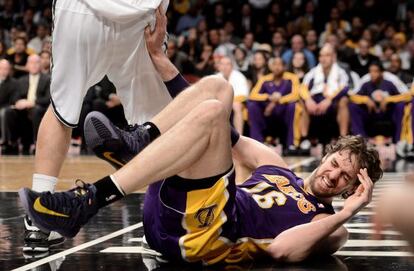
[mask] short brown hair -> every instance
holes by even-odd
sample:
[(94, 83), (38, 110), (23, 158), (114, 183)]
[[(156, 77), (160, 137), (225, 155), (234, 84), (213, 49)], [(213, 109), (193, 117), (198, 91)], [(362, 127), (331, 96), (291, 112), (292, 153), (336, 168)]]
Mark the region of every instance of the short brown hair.
[(345, 137), (340, 137), (336, 143), (328, 145), (326, 149), (326, 153), (328, 156), (334, 153), (339, 151), (348, 150), (351, 155), (355, 155), (358, 164), (360, 168), (366, 168), (368, 172), (368, 175), (374, 183), (380, 179), (383, 175), (383, 171), (380, 166), (380, 161), (378, 151), (372, 147), (368, 146), (366, 140), (361, 136), (343, 136)]

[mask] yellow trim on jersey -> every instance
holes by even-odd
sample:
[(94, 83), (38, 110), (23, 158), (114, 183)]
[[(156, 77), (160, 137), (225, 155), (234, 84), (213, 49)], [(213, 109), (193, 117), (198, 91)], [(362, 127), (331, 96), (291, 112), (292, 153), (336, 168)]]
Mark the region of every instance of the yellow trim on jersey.
[(300, 88), (300, 97), (304, 100), (309, 100), (307, 99), (311, 98), (311, 96), (308, 85), (304, 84), (302, 84)]
[(370, 97), (368, 96), (363, 95), (359, 95), (355, 94), (356, 95), (350, 95), (350, 101), (356, 104), (367, 104), (370, 99)]
[[(292, 85), (292, 88), (290, 93), (285, 95), (281, 97), (279, 103), (282, 104), (293, 102), (299, 99), (299, 92), (300, 86), (299, 79), (295, 74), (288, 72), (284, 72), (284, 73), (282, 77), (283, 80), (290, 80)], [(269, 94), (265, 93), (260, 93), (264, 83), (275, 80), (273, 74), (267, 74), (269, 75), (262, 76), (253, 88), (249, 97), (249, 100), (256, 101), (267, 101), (269, 97)]]
[(303, 106), (298, 102), (295, 106), (295, 110), (293, 124), (293, 142), (294, 146), (298, 146), (300, 145), (301, 133), (300, 128), (302, 116), (304, 112)]
[(400, 136), (400, 140), (407, 140), (405, 141), (409, 144), (413, 144), (414, 139), (413, 141), (412, 121), (412, 117), (413, 117), (411, 113), (412, 109), (412, 105), (413, 104), (409, 103), (405, 106), (404, 111), (404, 113), (402, 121), (402, 127)]
[(385, 98), (385, 101), (388, 103), (408, 102), (411, 101), (412, 97), (412, 96), (409, 92), (405, 93), (396, 95), (392, 95)]
[(247, 97), (243, 95), (237, 95), (239, 96), (234, 96), (234, 97), (233, 101), (236, 102), (242, 103), (246, 101), (247, 99)]
[(293, 102), (298, 101), (300, 96), (299, 91), (300, 93), (300, 81), (298, 76), (292, 73), (288, 72), (284, 72), (283, 77), (284, 80), (290, 80), (292, 85), (292, 88), (290, 93), (285, 95), (280, 98), (279, 102), (280, 104), (284, 104)]
[(229, 264), (233, 264), (238, 263), (242, 261), (246, 261), (257, 260), (258, 257), (268, 255), (266, 251), (268, 246), (273, 242), (273, 238), (269, 239), (257, 239), (245, 237), (238, 240), (230, 253), (224, 261)]
[(221, 232), (221, 227), (228, 220), (223, 210), (228, 200), (229, 196), (227, 189), (229, 180), (224, 176), (219, 180), (211, 188), (194, 190), (187, 193), (186, 209), (183, 217), (182, 224), (183, 228), (188, 232), (179, 239), (179, 243), (181, 251), (182, 257), (189, 262), (193, 262), (202, 261), (206, 264), (213, 264), (218, 262), (224, 260), (229, 253), (233, 244), (220, 236)]
[(269, 95), (265, 93), (260, 93), (260, 91), (264, 83), (269, 81), (273, 81), (273, 74), (268, 74), (261, 77), (253, 88), (250, 94), (249, 99), (249, 100), (256, 101), (267, 101), (269, 97)]

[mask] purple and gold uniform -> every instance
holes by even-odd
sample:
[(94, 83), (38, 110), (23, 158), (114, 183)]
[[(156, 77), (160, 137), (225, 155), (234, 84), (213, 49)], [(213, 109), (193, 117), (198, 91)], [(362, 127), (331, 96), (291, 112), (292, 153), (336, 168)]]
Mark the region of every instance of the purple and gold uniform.
[[(394, 143), (403, 140), (412, 141), (412, 132), (409, 126), (410, 125), (409, 121), (405, 121), (410, 118), (410, 109), (408, 103), (411, 99), (411, 95), (406, 86), (398, 77), (388, 72), (383, 72), (383, 76), (381, 81), (377, 83), (373, 82), (369, 74), (366, 75), (362, 78), (359, 86), (353, 94), (350, 97), (349, 109), (351, 118), (351, 133), (367, 136), (366, 127), (368, 123), (387, 120), (392, 122), (395, 126), (395, 132), (393, 137)], [(366, 105), (369, 99), (375, 101), (377, 93), (380, 93), (387, 102), (387, 108), (386, 112), (369, 112)]]
[(228, 263), (234, 263), (268, 256), (265, 250), (277, 235), (288, 229), (301, 224), (309, 223), (317, 214), (324, 213), (334, 214), (332, 206), (321, 203), (318, 199), (304, 191), (304, 181), (288, 169), (267, 165), (258, 168), (253, 172), (252, 176), (241, 185), (236, 186), (233, 168), (226, 174), (200, 180), (187, 180), (177, 177), (173, 177), (157, 183), (150, 186), (147, 192), (144, 205), (144, 228), (146, 239), (150, 247), (163, 254), (167, 259), (212, 264), (222, 261)]
[[(264, 142), (264, 132), (268, 127), (269, 121), (280, 120), (285, 124), (287, 130), (286, 143), (287, 146), (295, 145), (299, 145), (300, 137), (299, 125), (301, 109), (300, 105), (296, 103), (299, 98), (299, 88), (300, 86), (299, 79), (294, 73), (284, 72), (283, 76), (279, 84), (275, 84), (273, 74), (266, 75), (260, 79), (251, 92), (247, 106), (248, 108), (250, 128), (250, 137), (259, 141), (260, 142)], [(280, 93), (281, 97), (278, 103), (273, 110), (270, 117), (265, 117), (264, 112), (269, 103), (269, 96), (276, 92)]]

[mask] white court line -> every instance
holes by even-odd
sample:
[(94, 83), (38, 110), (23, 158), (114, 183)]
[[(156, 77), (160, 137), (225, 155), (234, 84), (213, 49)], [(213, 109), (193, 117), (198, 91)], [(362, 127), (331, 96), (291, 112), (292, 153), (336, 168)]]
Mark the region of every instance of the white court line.
[(100, 253), (123, 253), (140, 254), (144, 254), (157, 256), (161, 256), (163, 255), (159, 253), (154, 250), (145, 248), (140, 246), (125, 246), (121, 247), (110, 247), (100, 251)]
[(292, 165), (288, 166), (289, 169), (292, 170), (298, 167), (312, 162), (318, 159), (314, 157), (310, 157), (310, 158), (305, 159), (300, 162), (298, 162)]
[(414, 256), (414, 254), (413, 254), (409, 252), (391, 251), (339, 251), (334, 254), (334, 255), (341, 256), (370, 257), (368, 256), (375, 257), (410, 257)]
[(44, 264), (55, 260), (68, 255), (98, 244), (126, 233), (140, 228), (144, 225), (142, 222), (135, 224), (107, 235), (72, 248), (39, 260), (23, 266), (11, 271), (22, 271), (29, 270)]
[[(350, 233), (355, 233), (368, 234), (372, 234), (376, 233), (376, 231), (371, 229), (363, 229), (349, 228), (346, 230)], [(382, 233), (380, 234), (385, 235), (398, 235), (398, 236), (402, 234), (396, 231), (390, 230), (384, 230), (380, 232)]]
[(139, 238), (131, 238), (127, 241), (130, 242), (142, 242), (143, 240), (143, 238), (141, 237), (137, 237)]
[(360, 239), (362, 240), (349, 240), (345, 243), (344, 247), (405, 247), (409, 246), (408, 242), (400, 240), (366, 240)]
[[(332, 201), (332, 206), (335, 207), (343, 207), (344, 205), (344, 201), (334, 201), (333, 203)], [(364, 207), (365, 208), (374, 208), (376, 207), (376, 203), (372, 202), (371, 203)]]
[(375, 225), (372, 223), (347, 223), (343, 225), (347, 228), (371, 228)]

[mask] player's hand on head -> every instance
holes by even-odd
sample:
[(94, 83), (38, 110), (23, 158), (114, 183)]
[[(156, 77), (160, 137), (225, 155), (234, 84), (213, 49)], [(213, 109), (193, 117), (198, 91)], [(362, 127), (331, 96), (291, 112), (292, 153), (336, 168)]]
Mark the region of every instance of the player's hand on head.
[(366, 168), (361, 169), (357, 175), (360, 183), (353, 194), (346, 199), (344, 205), (344, 209), (354, 214), (355, 214), (370, 203), (372, 199), (373, 188), (374, 184), (369, 176)]
[(145, 29), (144, 33), (148, 52), (150, 53), (150, 55), (164, 54), (162, 47), (164, 43), (166, 34), (167, 18), (161, 5), (157, 8), (157, 9), (155, 13), (156, 19), (156, 21), (154, 29), (152, 30), (150, 25), (148, 25)]

